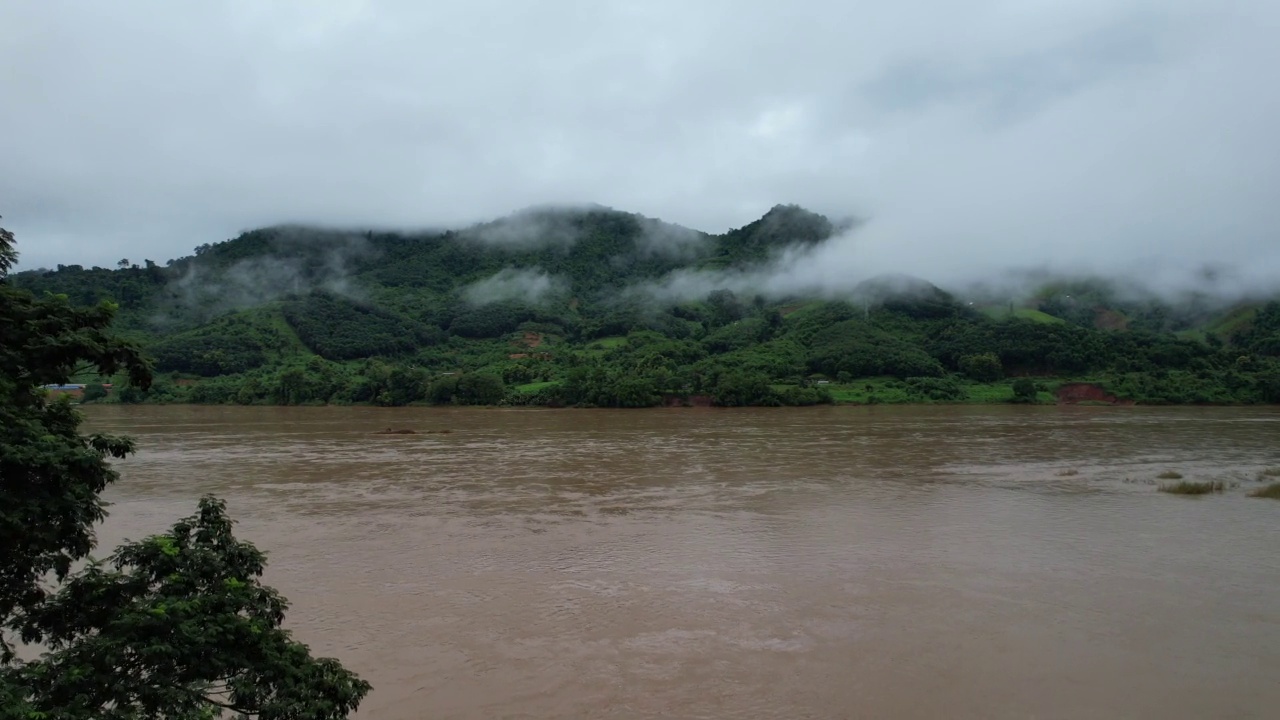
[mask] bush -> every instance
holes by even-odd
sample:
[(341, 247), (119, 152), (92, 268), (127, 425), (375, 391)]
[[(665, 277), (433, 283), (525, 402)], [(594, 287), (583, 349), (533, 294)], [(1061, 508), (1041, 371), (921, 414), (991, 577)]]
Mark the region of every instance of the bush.
[(1032, 380), (1025, 378), (1020, 378), (1012, 382), (1013, 402), (1020, 403), (1036, 403), (1038, 390), (1036, 385)]
[(466, 373), (459, 375), (449, 375), (438, 378), (429, 385), (426, 392), (427, 400), (433, 404), (482, 405), (495, 405), (501, 403), (506, 393), (506, 387), (501, 378), (494, 375), (482, 373)]
[(778, 394), (779, 399), (783, 405), (792, 406), (808, 406), (822, 404), (834, 404), (834, 398), (830, 392), (824, 389), (812, 387), (803, 388), (795, 387), (788, 387)]
[(765, 375), (757, 373), (733, 372), (722, 375), (712, 391), (713, 403), (722, 406), (776, 406), (781, 404), (781, 400), (773, 389)]
[(433, 404), (447, 404), (452, 402), (458, 383), (458, 377), (455, 375), (447, 375), (438, 378), (431, 383), (427, 392), (427, 400)]
[(905, 380), (908, 392), (925, 399), (936, 401), (959, 401), (966, 397), (965, 391), (955, 380), (948, 378), (922, 377), (912, 377)]
[(472, 405), (496, 405), (502, 400), (506, 392), (505, 386), (501, 378), (493, 375), (480, 373), (469, 373), (458, 377), (452, 400), (455, 404)]
[(1261, 498), (1280, 499), (1280, 482), (1276, 482), (1261, 488), (1256, 489), (1250, 492), (1248, 496)]
[(108, 396), (108, 392), (102, 384), (97, 383), (86, 385), (81, 398), (81, 403), (89, 403), (104, 399)]
[(230, 382), (220, 379), (201, 382), (190, 388), (187, 397), (188, 402), (199, 404), (221, 404), (233, 402), (241, 386), (231, 381)]
[(1000, 379), (1003, 375), (1003, 367), (998, 356), (992, 352), (977, 354), (965, 355), (960, 358), (958, 364), (960, 371), (969, 378), (979, 382), (993, 382)]

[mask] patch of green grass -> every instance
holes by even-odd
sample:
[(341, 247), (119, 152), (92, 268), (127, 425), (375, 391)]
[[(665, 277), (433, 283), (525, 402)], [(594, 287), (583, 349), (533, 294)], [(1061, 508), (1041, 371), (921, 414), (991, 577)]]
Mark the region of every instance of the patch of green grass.
[(1270, 467), (1262, 470), (1259, 475), (1259, 479), (1266, 477), (1280, 477), (1280, 467)]
[(558, 381), (544, 381), (540, 382), (536, 382), (519, 385), (514, 388), (517, 392), (526, 393), (536, 392), (545, 388), (558, 385)]
[(823, 307), (825, 303), (818, 301), (811, 301), (803, 304), (786, 314), (785, 319), (788, 321), (802, 320), (805, 316), (810, 314), (817, 309)]
[(1256, 489), (1250, 492), (1248, 496), (1261, 498), (1280, 499), (1280, 482), (1274, 482), (1264, 487)]
[(627, 338), (620, 336), (601, 338), (593, 341), (587, 345), (588, 348), (613, 349), (626, 345)]
[(1017, 318), (1031, 320), (1035, 322), (1047, 324), (1060, 324), (1065, 323), (1065, 320), (1038, 310), (1025, 308), (1014, 309), (1013, 316)]
[(1232, 310), (1225, 315), (1214, 320), (1205, 325), (1200, 329), (1207, 333), (1213, 333), (1221, 337), (1228, 337), (1250, 326), (1254, 321), (1257, 315), (1259, 306), (1255, 304), (1246, 304)]
[(1012, 390), (1009, 382), (1001, 382), (992, 383), (965, 383), (964, 389), (967, 396), (966, 401), (973, 403), (991, 403), (991, 404), (1008, 402), (1013, 396)]
[(1203, 482), (1183, 481), (1176, 483), (1159, 485), (1157, 489), (1161, 492), (1182, 495), (1201, 495), (1215, 493), (1222, 493), (1225, 489), (1225, 484), (1220, 481), (1207, 481)]
[[(1013, 379), (1005, 379), (991, 383), (984, 383), (968, 382), (963, 385), (967, 396), (962, 402), (973, 404), (997, 404), (1010, 402), (1014, 397), (1011, 385)], [(1052, 404), (1057, 401), (1050, 389), (1037, 391), (1035, 404)]]
[(1157, 475), (1157, 478), (1165, 480), (1178, 480), (1183, 478), (1182, 474), (1172, 470), (1168, 470)]
[(1014, 318), (1030, 320), (1034, 322), (1048, 324), (1060, 324), (1065, 322), (1064, 320), (1039, 310), (1028, 308), (1014, 308), (1011, 313), (1006, 305), (993, 305), (981, 308), (982, 313), (993, 319), (999, 320), (1009, 318)]
[(848, 383), (821, 386), (829, 390), (837, 403), (876, 404), (902, 404), (927, 402), (910, 393), (904, 382), (894, 378), (879, 377), (861, 379)]
[[(930, 400), (917, 393), (912, 393), (905, 382), (891, 377), (860, 378), (846, 383), (833, 383), (822, 387), (829, 390), (837, 403), (856, 404), (1001, 404), (1011, 402), (1013, 395), (1009, 379), (988, 383), (960, 381), (965, 397), (953, 401), (945, 400)], [(1056, 399), (1050, 391), (1040, 391), (1037, 396), (1037, 403), (1052, 404)]]

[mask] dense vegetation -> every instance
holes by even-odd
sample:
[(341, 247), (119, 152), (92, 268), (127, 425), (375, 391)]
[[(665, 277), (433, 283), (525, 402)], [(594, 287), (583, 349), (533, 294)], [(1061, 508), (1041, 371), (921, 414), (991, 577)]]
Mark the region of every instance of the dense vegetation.
[[(1148, 403), (1280, 403), (1280, 303), (1263, 299), (1224, 305), (1193, 294), (1170, 301), (1099, 279), (1047, 280), (1025, 297), (971, 291), (960, 297), (912, 277), (880, 277), (827, 299), (757, 295), (747, 279), (782, 252), (801, 252), (827, 240), (840, 227), (796, 206), (778, 206), (755, 223), (715, 236), (604, 208), (536, 209), (463, 230), (410, 234), (280, 227), (255, 230), (166, 264), (120, 262), (115, 269), (68, 267), (15, 274), (14, 284), (81, 304), (110, 300), (120, 304), (119, 323), (154, 359), (158, 379), (147, 391), (122, 385), (97, 401), (231, 403), (436, 403), (642, 407), (663, 404), (783, 405), (840, 402), (1038, 402), (1067, 381), (1091, 382), (1103, 397)], [(88, 373), (83, 382), (107, 380)]]
[(95, 546), (94, 527), (106, 517), (101, 492), (118, 477), (107, 459), (126, 457), (134, 448), (127, 438), (80, 434), (80, 415), (65, 399), (51, 402), (42, 386), (63, 383), (83, 365), (102, 375), (122, 374), (133, 393), (148, 394), (153, 374), (137, 346), (116, 336), (110, 328), (117, 309), (109, 301), (79, 308), (62, 295), (37, 296), (8, 284), (7, 275), (17, 257), (12, 235), (0, 228), (0, 479), (0, 718), (80, 720), (207, 719), (228, 716), (283, 720), (347, 718), (371, 688), (332, 659), (316, 658), (281, 627), (288, 602), (260, 581), (266, 560), (256, 548), (235, 538), (223, 503), (209, 496), (201, 500), (195, 514), (177, 521), (169, 532), (120, 546), (105, 562), (89, 557)]

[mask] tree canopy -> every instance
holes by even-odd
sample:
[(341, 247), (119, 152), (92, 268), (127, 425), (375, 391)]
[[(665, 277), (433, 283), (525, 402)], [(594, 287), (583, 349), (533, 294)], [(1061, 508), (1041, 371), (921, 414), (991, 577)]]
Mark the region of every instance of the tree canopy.
[[(717, 236), (606, 208), (537, 208), (460, 230), (405, 233), (340, 231), (296, 226), (255, 229), (162, 266), (121, 262), (115, 269), (71, 265), (14, 274), (11, 283), (42, 295), (65, 296), (72, 307), (108, 301), (117, 305), (114, 324), (155, 361), (156, 383), (145, 391), (96, 372), (79, 373), (77, 383), (124, 383), (90, 401), (276, 404), (368, 403), (388, 406), (414, 403), (553, 404), (640, 407), (683, 402), (714, 403), (718, 392), (754, 404), (831, 401), (958, 402), (1010, 400), (1012, 378), (1097, 383), (1116, 398), (1151, 403), (1273, 403), (1280, 361), (1280, 302), (1262, 297), (1230, 303), (1196, 295), (1161, 297), (1097, 278), (1050, 279), (1015, 296), (971, 288), (958, 295), (909, 275), (883, 275), (855, 282), (838, 295), (784, 297), (755, 286), (779, 257), (802, 256), (844, 228), (797, 206), (779, 205), (755, 221)], [(734, 371), (765, 378), (772, 392), (729, 393), (722, 379)]]
[[(235, 538), (223, 502), (210, 496), (201, 500), (196, 514), (175, 523), (169, 532), (117, 548), (106, 560), (96, 560), (94, 527), (106, 517), (101, 491), (119, 478), (109, 459), (126, 457), (135, 448), (131, 439), (80, 432), (81, 415), (65, 399), (51, 400), (42, 386), (62, 383), (87, 368), (104, 375), (121, 374), (139, 393), (148, 391), (153, 372), (138, 346), (115, 335), (110, 326), (118, 308), (107, 300), (89, 308), (77, 307), (64, 295), (37, 295), (11, 285), (5, 277), (18, 258), (12, 233), (0, 230), (0, 473), (0, 718), (41, 718), (139, 720), (146, 718), (208, 719), (225, 714), (274, 720), (347, 717), (371, 688), (333, 659), (315, 658), (281, 626), (288, 602), (260, 581), (266, 560), (254, 546)], [(20, 657), (18, 642), (37, 649), (38, 657)]]

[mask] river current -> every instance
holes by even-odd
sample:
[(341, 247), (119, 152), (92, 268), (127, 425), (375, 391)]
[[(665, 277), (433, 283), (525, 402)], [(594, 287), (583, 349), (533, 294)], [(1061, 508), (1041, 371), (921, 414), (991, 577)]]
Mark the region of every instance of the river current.
[[(319, 655), (335, 656), (374, 685), (360, 718), (1271, 718), (1280, 716), (1280, 502), (1246, 497), (1262, 468), (1280, 465), (1280, 411), (1274, 408), (844, 407), (781, 409), (546, 410), (99, 406), (87, 408), (90, 428), (132, 435), (140, 452), (121, 463), (100, 555), (121, 540), (164, 530), (208, 492), (225, 498), (240, 535), (269, 553), (267, 581), (291, 599), (287, 625)], [(1166, 470), (1229, 483), (1223, 494), (1190, 498), (1156, 492), (1156, 475)], [(418, 434), (378, 435), (384, 428), (407, 428)]]

